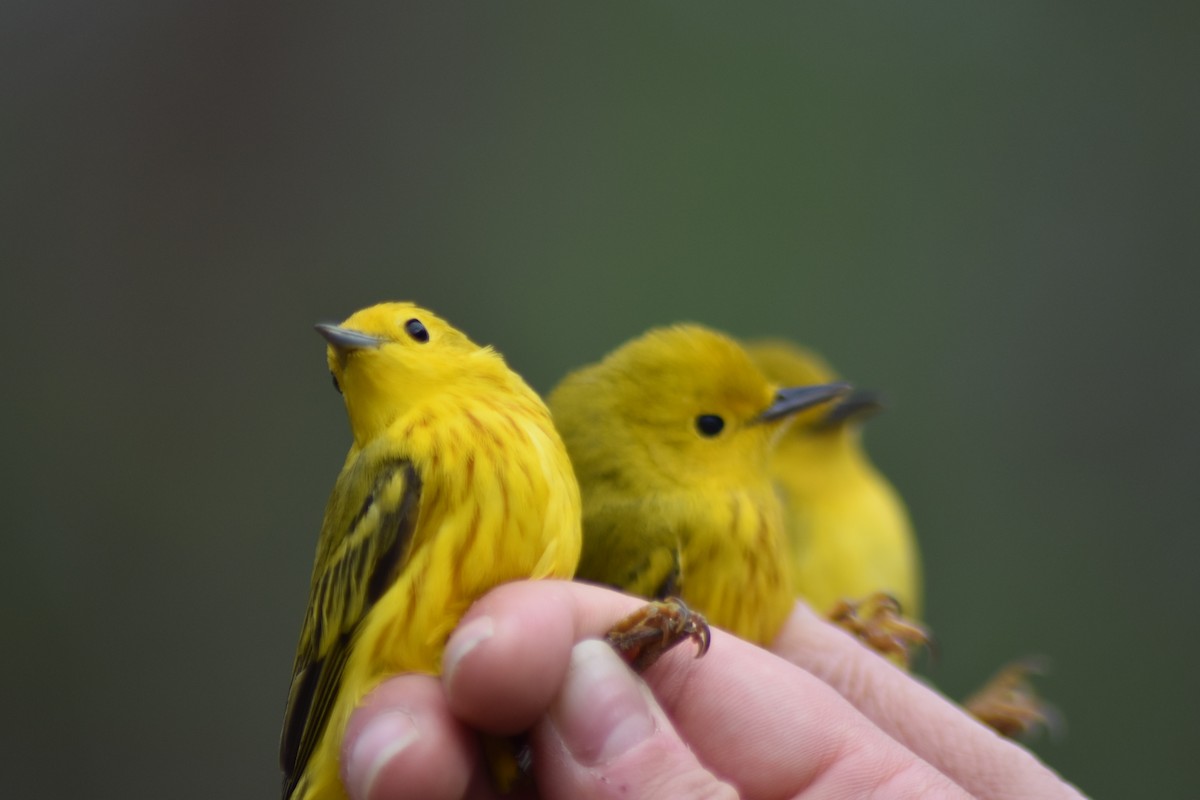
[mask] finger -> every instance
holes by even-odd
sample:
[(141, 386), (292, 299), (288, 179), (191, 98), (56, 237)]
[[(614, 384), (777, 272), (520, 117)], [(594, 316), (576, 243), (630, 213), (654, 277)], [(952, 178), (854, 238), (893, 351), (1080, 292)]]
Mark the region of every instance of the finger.
[(572, 646), (580, 639), (599, 636), (611, 625), (644, 602), (626, 595), (570, 582), (546, 581), (508, 583), (490, 592), (472, 606), (449, 639), (443, 660), (443, 678), (451, 710), (468, 725), (491, 733), (511, 734), (528, 729), (545, 712), (566, 674)]
[(734, 786), (743, 798), (823, 797), (828, 796), (909, 796), (931, 798), (967, 797), (961, 788), (872, 724), (833, 689), (809, 673), (764, 650), (720, 631), (715, 632), (709, 657), (648, 679), (658, 699), (703, 763)]
[(420, 797), (432, 800), (458, 800), (479, 794), (478, 747), (475, 736), (450, 714), (441, 684), (436, 677), (410, 674), (389, 679), (375, 689), (352, 715), (343, 741), (342, 758), (342, 779), (352, 800), (385, 800), (402, 797)]
[(588, 799), (639, 797), (738, 798), (735, 789), (706, 770), (682, 741), (646, 686), (604, 642), (593, 639), (581, 642), (573, 647), (565, 680), (543, 719), (533, 731), (535, 775), (545, 796)]
[(985, 798), (1078, 797), (1078, 793), (1028, 751), (974, 720), (954, 703), (868, 649), (841, 630), (825, 622), (803, 603), (798, 604), (771, 649), (831, 685), (879, 728), (973, 794)]
[[(867, 791), (882, 780), (917, 781), (923, 786), (957, 791), (950, 783), (878, 729), (825, 683), (782, 659), (716, 629), (709, 654), (697, 660), (682, 647), (669, 652), (645, 673), (645, 680), (701, 763), (747, 798), (793, 796), (814, 786), (850, 785)], [(482, 638), (476, 630), (460, 656), (455, 633), (447, 650), (450, 673), (447, 688), (450, 705), (467, 724), (494, 731), (509, 729), (497, 721), (501, 709), (532, 721), (546, 712), (564, 680), (574, 641), (599, 634), (643, 602), (599, 587), (575, 583), (538, 581), (508, 584), (490, 593), (467, 615), (472, 620), (490, 617)]]

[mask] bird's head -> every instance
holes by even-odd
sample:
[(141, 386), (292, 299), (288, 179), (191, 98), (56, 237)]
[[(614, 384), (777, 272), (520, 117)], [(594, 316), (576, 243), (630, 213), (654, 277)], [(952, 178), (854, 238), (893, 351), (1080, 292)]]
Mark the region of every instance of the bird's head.
[(795, 413), (832, 400), (849, 390), (844, 384), (780, 388), (763, 376), (744, 349), (729, 337), (701, 326), (691, 324), (655, 329), (617, 349), (599, 363), (570, 374), (551, 395), (550, 406), (580, 474), (606, 476), (633, 484), (653, 485), (707, 482), (726, 484), (765, 479), (771, 441)]
[(327, 358), (334, 385), (344, 398), (356, 443), (361, 446), (411, 407), (437, 393), (451, 392), (464, 381), (499, 378), (507, 374), (502, 360), (492, 349), (478, 346), (462, 333), (428, 310), (408, 302), (389, 302), (372, 306), (357, 312), (340, 324), (317, 324), (316, 329), (328, 341)]

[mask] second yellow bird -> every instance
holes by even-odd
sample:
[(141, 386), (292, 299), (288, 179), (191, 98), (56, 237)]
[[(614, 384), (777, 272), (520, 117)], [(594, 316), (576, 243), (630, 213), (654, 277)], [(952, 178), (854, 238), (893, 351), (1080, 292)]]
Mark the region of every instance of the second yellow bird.
[(756, 643), (769, 644), (786, 619), (796, 596), (784, 538), (781, 510), (768, 470), (771, 445), (792, 415), (847, 393), (845, 384), (780, 389), (767, 381), (742, 347), (726, 336), (695, 324), (653, 330), (617, 349), (600, 362), (568, 375), (551, 394), (549, 403), (579, 479), (583, 495), (584, 545), (578, 576), (651, 598), (677, 594), (714, 623)]

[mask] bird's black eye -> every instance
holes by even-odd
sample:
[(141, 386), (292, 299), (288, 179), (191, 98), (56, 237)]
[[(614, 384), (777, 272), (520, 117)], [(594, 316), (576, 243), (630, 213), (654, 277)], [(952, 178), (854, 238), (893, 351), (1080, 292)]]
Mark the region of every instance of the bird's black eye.
[(709, 437), (713, 437), (719, 434), (723, 429), (725, 424), (723, 419), (720, 415), (707, 414), (696, 417), (696, 426), (698, 431), (704, 436)]
[(332, 381), (333, 386), (338, 393), (342, 395), (342, 391), (336, 375), (331, 371), (330, 374)]
[(415, 341), (424, 343), (429, 341), (429, 335), (428, 331), (421, 321), (415, 318), (408, 320), (405, 324), (405, 330)]

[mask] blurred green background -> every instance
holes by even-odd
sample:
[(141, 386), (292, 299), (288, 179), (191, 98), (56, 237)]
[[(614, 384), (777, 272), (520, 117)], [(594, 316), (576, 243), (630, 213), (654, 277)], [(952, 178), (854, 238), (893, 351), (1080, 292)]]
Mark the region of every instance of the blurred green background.
[(1195, 791), (1197, 622), (1196, 462), (1198, 197), (1197, 6), (1193, 3), (845, 3), (768, 8), (681, 2), (594, 7), (332, 5), (213, 1), (75, 3), (6, 3), (0, 13), (4, 289), (3, 540), (5, 790), (10, 797), (275, 797), (277, 737), (316, 532), (349, 432), (312, 327), (382, 299), (416, 299), (500, 351), (539, 389), (651, 325), (693, 319), (742, 335), (783, 334), (817, 346), (853, 381), (887, 391), (892, 406), (867, 432), (872, 452), (909, 501), (927, 559), (928, 617), (944, 646), (932, 679), (960, 697), (1005, 660), (1032, 652), (1052, 656), (1055, 672), (1041, 684), (1070, 720), (1066, 740), (1033, 744), (1041, 758), (1098, 796), (1183, 796)]

